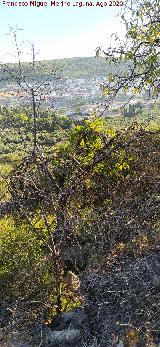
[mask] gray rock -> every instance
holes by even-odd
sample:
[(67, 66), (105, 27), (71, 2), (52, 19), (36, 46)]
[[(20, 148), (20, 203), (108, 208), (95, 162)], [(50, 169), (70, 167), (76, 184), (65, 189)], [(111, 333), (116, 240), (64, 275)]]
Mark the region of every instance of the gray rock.
[(82, 338), (81, 331), (77, 329), (67, 329), (69, 330), (49, 331), (48, 332), (48, 336), (47, 341), (48, 339), (48, 345), (51, 347), (69, 347), (73, 346), (73, 343), (76, 347), (80, 346), (80, 343)]
[(65, 312), (57, 316), (56, 318), (51, 325), (51, 329), (53, 330), (57, 330), (76, 329), (83, 329), (86, 324), (86, 317), (83, 308), (76, 308), (70, 311), (66, 312)]

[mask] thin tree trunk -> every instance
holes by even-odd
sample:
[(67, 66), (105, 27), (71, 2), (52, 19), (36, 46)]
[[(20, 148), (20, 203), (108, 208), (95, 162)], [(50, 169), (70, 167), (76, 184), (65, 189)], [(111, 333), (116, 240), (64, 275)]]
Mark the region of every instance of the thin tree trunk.
[(31, 90), (32, 95), (32, 99), (33, 115), (34, 126), (33, 131), (33, 139), (34, 149), (34, 153), (36, 153), (37, 141), (37, 119), (36, 110), (35, 95), (33, 88)]

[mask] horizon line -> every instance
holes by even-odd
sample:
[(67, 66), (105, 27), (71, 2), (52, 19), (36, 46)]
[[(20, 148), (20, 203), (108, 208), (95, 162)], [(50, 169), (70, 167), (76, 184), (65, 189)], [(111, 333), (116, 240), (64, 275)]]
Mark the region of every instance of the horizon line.
[[(83, 56), (72, 56), (70, 57), (56, 58), (41, 59), (37, 60), (36, 58), (35, 63), (38, 62), (44, 62), (55, 61), (60, 60), (75, 59), (79, 59), (83, 58), (81, 59), (86, 58), (84, 59), (91, 58), (95, 58), (96, 60), (97, 56), (96, 58), (96, 55), (90, 55), (86, 56), (87, 55)], [(3, 64), (18, 64), (18, 61), (14, 62), (15, 61), (2, 62), (1, 60), (0, 65)], [(32, 63), (32, 60), (23, 60), (22, 58), (21, 63)], [(102, 58), (104, 59), (104, 57), (100, 56), (98, 58)]]

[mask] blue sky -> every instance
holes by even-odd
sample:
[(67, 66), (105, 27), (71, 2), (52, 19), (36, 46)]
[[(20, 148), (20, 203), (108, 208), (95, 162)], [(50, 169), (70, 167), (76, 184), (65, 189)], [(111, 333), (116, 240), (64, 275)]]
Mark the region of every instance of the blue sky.
[[(23, 53), (23, 60), (29, 60), (27, 53), (29, 51), (29, 47), (25, 41), (27, 40), (35, 43), (36, 50), (40, 52), (36, 59), (45, 59), (60, 58), (78, 56), (94, 56), (97, 45), (105, 47), (111, 43), (110, 38), (111, 34), (116, 31), (121, 35), (123, 31), (120, 25), (120, 18), (116, 16), (121, 12), (121, 7), (77, 7), (73, 7), (74, 0), (71, 0), (71, 6), (50, 7), (50, 0), (47, 0), (47, 7), (9, 7), (0, 0), (0, 9), (1, 23), (0, 40), (1, 50), (0, 59), (3, 61), (14, 61), (14, 46), (10, 35), (6, 35), (9, 31), (9, 26), (16, 27), (16, 25), (24, 31), (18, 31), (18, 38), (20, 43), (24, 40), (22, 47)], [(97, 0), (92, 0), (95, 5)]]

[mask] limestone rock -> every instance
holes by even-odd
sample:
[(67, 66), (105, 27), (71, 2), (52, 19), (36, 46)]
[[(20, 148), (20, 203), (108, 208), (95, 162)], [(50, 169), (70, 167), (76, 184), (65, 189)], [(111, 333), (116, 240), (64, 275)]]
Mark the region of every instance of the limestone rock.
[(81, 346), (80, 345), (81, 339), (81, 331), (77, 329), (69, 329), (67, 330), (60, 330), (50, 331), (48, 334), (48, 345), (51, 347), (72, 347), (73, 345), (73, 344), (77, 347)]
[(87, 319), (85, 315), (84, 310), (83, 308), (74, 308), (73, 310), (66, 312), (63, 313), (57, 316), (52, 323), (50, 327), (52, 331), (53, 330), (57, 330), (72, 329), (84, 329), (87, 323)]

